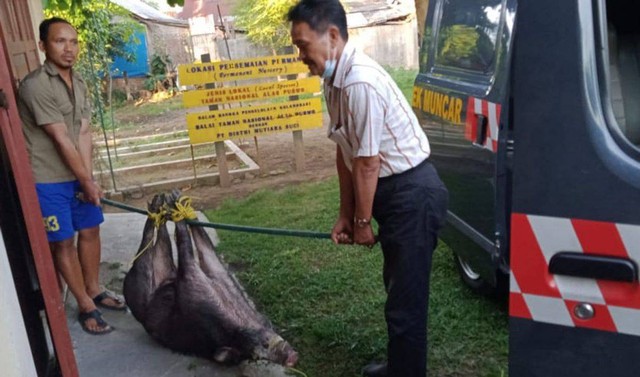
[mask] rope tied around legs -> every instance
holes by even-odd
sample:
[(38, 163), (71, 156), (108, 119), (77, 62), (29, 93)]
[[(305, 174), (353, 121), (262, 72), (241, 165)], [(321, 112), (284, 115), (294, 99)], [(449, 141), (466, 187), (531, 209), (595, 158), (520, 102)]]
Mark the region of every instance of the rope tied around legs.
[(197, 215), (194, 209), (191, 204), (191, 198), (186, 196), (182, 196), (175, 202), (174, 206), (175, 208), (171, 209), (171, 217), (172, 221), (177, 222), (184, 220), (192, 220), (197, 219)]
[(147, 212), (148, 217), (151, 218), (154, 222), (155, 228), (158, 229), (159, 227), (167, 222), (167, 217), (166, 219), (167, 212), (165, 208), (161, 208), (159, 212), (155, 213), (149, 212)]
[[(161, 207), (158, 212), (154, 213), (147, 211), (148, 217), (153, 220), (155, 229), (158, 229), (159, 227), (167, 222), (167, 213), (166, 209)], [(135, 255), (129, 265), (132, 266), (136, 260), (140, 257), (149, 249), (150, 249), (153, 244), (154, 239), (152, 238), (147, 244), (144, 248), (143, 248)]]

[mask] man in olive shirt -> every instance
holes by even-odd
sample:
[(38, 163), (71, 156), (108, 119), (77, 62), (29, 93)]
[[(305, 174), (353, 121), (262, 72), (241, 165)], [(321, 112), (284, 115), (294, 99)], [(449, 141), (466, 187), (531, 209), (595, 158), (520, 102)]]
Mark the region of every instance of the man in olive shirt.
[[(114, 310), (126, 310), (124, 303), (114, 295), (100, 289), (98, 276), (100, 259), (100, 243), (99, 224), (103, 222), (103, 216), (99, 206), (103, 190), (92, 180), (92, 143), (89, 122), (91, 116), (87, 88), (83, 80), (72, 68), (77, 58), (79, 48), (76, 30), (64, 19), (52, 18), (41, 22), (39, 47), (45, 54), (46, 60), (43, 66), (32, 72), (21, 83), (18, 94), (18, 106), (44, 222), (55, 265), (78, 302), (80, 324), (85, 331), (92, 334), (106, 334), (114, 329), (104, 321), (96, 306)], [(77, 230), (78, 234), (77, 250), (73, 241)]]

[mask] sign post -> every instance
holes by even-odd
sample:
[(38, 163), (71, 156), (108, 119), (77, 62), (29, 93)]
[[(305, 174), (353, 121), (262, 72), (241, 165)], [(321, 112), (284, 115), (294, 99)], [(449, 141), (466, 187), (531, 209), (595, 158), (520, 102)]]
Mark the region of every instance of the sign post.
[(293, 131), (294, 152), (295, 164), (295, 168), (296, 172), (300, 172), (304, 171), (305, 167), (304, 148), (302, 130)]
[[(293, 138), (293, 146), (294, 154), (295, 168), (296, 172), (301, 172), (305, 170), (304, 146), (303, 139), (302, 131), (297, 130), (292, 132)], [(289, 46), (284, 50), (288, 53), (294, 53), (293, 46)], [(297, 75), (293, 74), (287, 76), (287, 80), (295, 80), (297, 77)], [(289, 100), (294, 101), (300, 98), (296, 95), (289, 97)]]
[[(226, 157), (226, 151), (224, 141), (216, 141), (214, 145), (218, 166), (219, 178), (221, 187), (229, 187), (231, 183)], [(204, 63), (209, 63), (211, 62), (209, 53), (201, 55), (201, 61)], [(216, 87), (214, 82), (204, 84), (206, 89), (212, 89)], [(209, 110), (217, 110), (219, 106), (214, 104), (209, 106)]]

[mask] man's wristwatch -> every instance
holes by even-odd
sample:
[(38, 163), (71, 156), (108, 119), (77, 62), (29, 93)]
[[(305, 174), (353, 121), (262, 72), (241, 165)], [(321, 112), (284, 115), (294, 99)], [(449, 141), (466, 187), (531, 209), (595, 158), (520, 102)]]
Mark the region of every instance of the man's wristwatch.
[(357, 227), (362, 228), (363, 228), (370, 225), (371, 223), (371, 219), (359, 218), (355, 217), (354, 219), (354, 223)]

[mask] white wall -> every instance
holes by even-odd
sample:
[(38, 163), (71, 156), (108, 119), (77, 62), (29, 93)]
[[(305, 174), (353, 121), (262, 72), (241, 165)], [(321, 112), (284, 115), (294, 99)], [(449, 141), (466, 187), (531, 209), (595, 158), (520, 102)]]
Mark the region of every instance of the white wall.
[(377, 62), (384, 66), (390, 66), (395, 68), (418, 69), (418, 42), (417, 25), (415, 17), (412, 17), (411, 21), (402, 23), (392, 24), (386, 24), (360, 28), (349, 29), (349, 40), (355, 42), (360, 49)]
[(7, 252), (1, 233), (0, 235), (0, 303), (2, 303), (2, 309), (0, 309), (0, 364), (3, 377), (33, 377), (37, 376), (27, 335), (11, 272), (7, 256)]
[[(39, 41), (39, 25), (44, 18), (43, 8), (42, 4), (42, 0), (28, 0), (30, 14), (36, 42), (37, 44)], [(44, 53), (38, 49), (41, 64), (45, 59)]]

